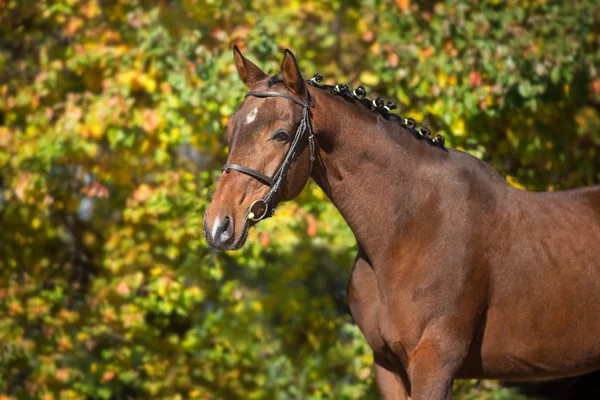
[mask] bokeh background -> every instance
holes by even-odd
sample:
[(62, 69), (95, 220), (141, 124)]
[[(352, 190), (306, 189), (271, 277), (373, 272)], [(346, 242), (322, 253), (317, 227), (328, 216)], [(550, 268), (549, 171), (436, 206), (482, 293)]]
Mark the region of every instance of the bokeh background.
[[(234, 43), (266, 71), (277, 72), (284, 47), (294, 50), (306, 77), (321, 71), (329, 83), (365, 84), (370, 96), (396, 100), (403, 115), (411, 116), (447, 138), (447, 144), (488, 161), (514, 185), (533, 190), (556, 190), (600, 183), (600, 6), (598, 1), (504, 0), (388, 1), (212, 0), (156, 1), (134, 0), (0, 0), (0, 399), (378, 399), (371, 372), (372, 354), (347, 312), (345, 293), (356, 245), (349, 229), (315, 184), (310, 184), (297, 201), (281, 206), (277, 215), (252, 231), (247, 245), (239, 253), (209, 250), (201, 234), (202, 218), (227, 155), (223, 131), (229, 115), (236, 109), (246, 91), (235, 72), (231, 52)], [(457, 399), (514, 399), (524, 393), (580, 398), (598, 386), (598, 376), (509, 388), (497, 382), (460, 381), (454, 386)]]

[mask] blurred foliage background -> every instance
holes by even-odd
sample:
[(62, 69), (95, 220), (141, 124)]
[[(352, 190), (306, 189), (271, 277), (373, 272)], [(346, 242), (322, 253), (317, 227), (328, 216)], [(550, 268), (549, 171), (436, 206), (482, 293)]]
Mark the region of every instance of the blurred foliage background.
[[(295, 202), (284, 205), (274, 219), (260, 223), (241, 252), (228, 253), (209, 250), (201, 235), (202, 218), (226, 157), (223, 127), (247, 91), (237, 77), (230, 52), (234, 43), (266, 71), (277, 72), (284, 47), (293, 49), (307, 78), (319, 70), (329, 83), (366, 84), (374, 95), (396, 100), (403, 115), (410, 115), (445, 136), (448, 144), (487, 160), (513, 184), (533, 190), (557, 190), (600, 182), (600, 7), (598, 1), (504, 0), (389, 1), (211, 0), (156, 1), (138, 0), (0, 0), (0, 350), (0, 399), (341, 399), (378, 398), (371, 374), (372, 355), (346, 310), (345, 290), (355, 249), (353, 235), (314, 183)], [(454, 386), (457, 399), (513, 399), (517, 393), (494, 382), (460, 381)], [(553, 385), (553, 393), (577, 393), (571, 380), (568, 391)]]

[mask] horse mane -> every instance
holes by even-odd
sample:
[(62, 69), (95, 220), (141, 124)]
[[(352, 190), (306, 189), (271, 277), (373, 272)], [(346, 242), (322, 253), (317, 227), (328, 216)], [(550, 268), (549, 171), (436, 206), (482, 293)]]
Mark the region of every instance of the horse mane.
[[(380, 115), (387, 120), (394, 121), (407, 130), (416, 138), (424, 141), (431, 145), (445, 150), (445, 141), (444, 137), (438, 134), (435, 138), (430, 138), (431, 132), (427, 127), (421, 126), (419, 129), (415, 120), (411, 118), (405, 118), (392, 112), (397, 107), (394, 101), (388, 100), (387, 102), (380, 98), (373, 100), (367, 98), (364, 86), (359, 86), (353, 91), (345, 84), (328, 85), (319, 83), (323, 80), (322, 74), (318, 73), (307, 83), (315, 87), (341, 97), (350, 102), (355, 103), (357, 102), (367, 109)], [(281, 74), (275, 74), (266, 82), (269, 88), (273, 85), (279, 83), (285, 83)]]

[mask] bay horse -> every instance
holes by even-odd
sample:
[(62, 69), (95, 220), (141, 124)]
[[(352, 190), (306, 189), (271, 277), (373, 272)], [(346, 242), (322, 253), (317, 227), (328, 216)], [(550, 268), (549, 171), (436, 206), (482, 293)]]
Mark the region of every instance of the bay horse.
[(466, 153), (446, 148), (442, 138), (430, 139), (428, 130), (415, 130), (414, 121), (390, 113), (394, 105), (365, 99), (363, 87), (353, 91), (344, 85), (320, 85), (321, 76), (305, 81), (291, 52), (286, 49), (279, 73), (270, 77), (235, 48), (233, 54), (238, 74), (250, 91), (228, 122), (229, 158), (205, 216), (203, 230), (208, 244), (219, 249), (238, 249), (244, 244), (249, 228), (272, 214), (278, 203), (296, 198), (311, 176), (338, 209), (356, 237), (358, 248), (348, 292), (350, 311), (374, 353), (375, 380), (384, 399), (449, 400), (454, 378), (521, 380), (566, 377), (600, 369), (600, 259), (596, 246), (600, 240), (600, 186), (550, 193), (533, 193), (514, 188), (486, 163)]

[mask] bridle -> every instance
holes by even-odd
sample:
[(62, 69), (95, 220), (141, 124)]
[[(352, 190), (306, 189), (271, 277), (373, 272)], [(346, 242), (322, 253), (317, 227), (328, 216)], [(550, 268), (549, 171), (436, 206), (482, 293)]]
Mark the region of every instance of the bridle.
[[(237, 164), (225, 164), (222, 169), (226, 174), (232, 171), (236, 171), (250, 176), (262, 183), (270, 187), (268, 191), (263, 198), (254, 201), (249, 208), (248, 219), (256, 222), (273, 216), (275, 208), (273, 204), (276, 200), (275, 196), (282, 182), (285, 177), (298, 149), (302, 145), (304, 137), (307, 135), (310, 153), (310, 171), (312, 172), (313, 163), (315, 159), (314, 152), (314, 136), (311, 123), (310, 100), (309, 94), (307, 89), (306, 98), (304, 102), (290, 95), (283, 93), (264, 91), (260, 91), (248, 92), (245, 97), (252, 96), (261, 98), (274, 97), (280, 97), (290, 100), (303, 107), (302, 116), (291, 145), (281, 163), (272, 177), (270, 177), (257, 170)], [(256, 204), (263, 204), (264, 210), (260, 216), (254, 216), (253, 210)]]
[[(298, 150), (303, 143), (306, 135), (307, 137), (310, 153), (310, 170), (312, 174), (313, 163), (315, 159), (314, 152), (315, 152), (314, 135), (312, 130), (310, 106), (310, 97), (307, 89), (306, 94), (306, 98), (304, 102), (288, 94), (275, 92), (263, 91), (258, 91), (248, 92), (245, 97), (252, 96), (261, 98), (274, 97), (280, 97), (290, 100), (303, 107), (302, 116), (297, 128), (296, 133), (290, 146), (284, 158), (274, 174), (270, 177), (257, 170), (237, 164), (225, 164), (222, 169), (226, 174), (232, 171), (236, 171), (250, 176), (262, 183), (270, 187), (268, 191), (263, 198), (254, 201), (249, 208), (248, 219), (256, 222), (273, 216), (275, 207), (276, 194), (287, 173), (292, 161), (295, 157)], [(257, 204), (264, 206), (264, 210), (260, 216), (255, 216), (253, 210)]]

